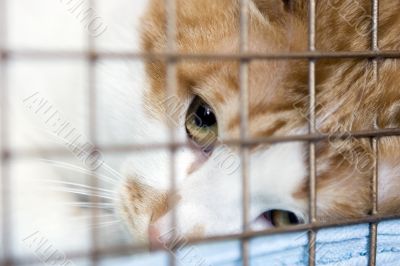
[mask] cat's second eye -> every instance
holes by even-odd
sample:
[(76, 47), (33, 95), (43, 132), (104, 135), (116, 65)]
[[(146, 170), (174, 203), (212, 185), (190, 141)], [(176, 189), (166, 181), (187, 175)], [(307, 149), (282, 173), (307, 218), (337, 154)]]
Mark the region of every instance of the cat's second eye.
[(200, 97), (196, 96), (192, 101), (188, 109), (186, 116), (185, 125), (188, 137), (206, 153), (210, 153), (217, 139), (218, 135), (218, 125), (216, 116), (213, 109)]

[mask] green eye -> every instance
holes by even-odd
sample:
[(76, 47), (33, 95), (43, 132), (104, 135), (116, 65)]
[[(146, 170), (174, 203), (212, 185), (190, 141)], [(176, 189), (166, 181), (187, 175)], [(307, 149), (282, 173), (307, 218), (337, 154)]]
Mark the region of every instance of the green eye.
[(208, 153), (211, 151), (217, 139), (218, 135), (218, 126), (216, 116), (213, 110), (204, 100), (197, 96), (193, 100), (188, 109), (186, 116), (186, 121), (185, 123), (186, 131), (190, 139), (204, 151)]

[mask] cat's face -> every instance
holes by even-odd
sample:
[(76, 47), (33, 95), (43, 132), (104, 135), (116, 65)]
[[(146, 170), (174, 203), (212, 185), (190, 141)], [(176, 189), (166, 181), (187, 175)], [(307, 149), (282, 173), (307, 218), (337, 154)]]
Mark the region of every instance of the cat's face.
[[(176, 149), (176, 191), (169, 191), (171, 169), (154, 164), (152, 169), (145, 173), (131, 170), (121, 189), (122, 211), (127, 223), (137, 239), (168, 240), (174, 229), (176, 234), (191, 237), (238, 232), (242, 229), (242, 167), (240, 146), (227, 146), (223, 140), (240, 139), (240, 97), (239, 62), (232, 60), (180, 60), (177, 64), (177, 75), (178, 87), (173, 95), (166, 95), (166, 65), (160, 61), (148, 62), (147, 66), (150, 88), (147, 94), (146, 106), (159, 121), (166, 121), (175, 127), (176, 135), (190, 144)], [(248, 168), (250, 203), (249, 224), (254, 229), (299, 223), (308, 221), (308, 142), (287, 142), (271, 144), (248, 145)], [(249, 63), (248, 125), (246, 129), (249, 138), (303, 134), (308, 133), (307, 106), (308, 62), (304, 60), (254, 60)], [(219, 0), (177, 0), (177, 39), (178, 51), (182, 53), (237, 53), (239, 48), (239, 10), (237, 1)], [(368, 190), (363, 185), (369, 174), (361, 173), (354, 175), (355, 167), (328, 143), (321, 142), (317, 146), (317, 173), (321, 181), (317, 185), (319, 218), (357, 217), (367, 212)], [(249, 50), (256, 53), (270, 53), (288, 51), (305, 51), (307, 46), (307, 24), (300, 14), (293, 14), (282, 7), (277, 7), (269, 20), (263, 6), (269, 6), (265, 0), (257, 6), (252, 2), (250, 7)], [(144, 18), (143, 40), (145, 52), (165, 52), (165, 14), (162, 0), (155, 0), (150, 3), (149, 11)], [(177, 215), (177, 228), (170, 228), (173, 214)], [(159, 164), (168, 165), (171, 161), (167, 157)], [(353, 147), (349, 144), (342, 147), (344, 151)], [(333, 108), (327, 107), (328, 112), (336, 112)]]

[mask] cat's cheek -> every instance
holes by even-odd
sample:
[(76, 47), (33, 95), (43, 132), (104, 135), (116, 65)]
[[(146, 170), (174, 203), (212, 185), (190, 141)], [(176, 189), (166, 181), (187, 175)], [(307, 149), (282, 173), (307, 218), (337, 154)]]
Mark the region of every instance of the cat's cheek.
[(211, 156), (212, 154), (212, 149), (209, 147), (205, 148), (198, 145), (193, 141), (192, 140), (188, 140), (188, 147), (183, 149), (186, 149), (188, 153), (190, 153), (191, 162), (186, 171), (187, 176), (194, 174), (197, 171), (204, 165)]
[[(195, 204), (187, 203), (189, 204), (182, 204), (175, 209), (175, 214), (170, 212), (151, 225), (150, 228), (149, 241), (153, 247), (155, 247), (169, 243), (174, 243), (178, 241), (186, 241), (190, 239), (194, 239), (203, 238), (209, 236), (238, 232), (240, 231), (240, 219), (237, 220), (237, 225), (235, 226), (235, 221), (231, 219), (231, 223), (227, 223), (221, 224), (221, 221), (227, 220), (216, 213), (210, 212), (209, 208)], [(172, 219), (173, 215), (176, 215), (176, 225), (172, 227)]]
[[(205, 237), (207, 232), (207, 223), (204, 223), (203, 217), (199, 217), (199, 213), (195, 210), (200, 210), (199, 206), (183, 206), (183, 205), (175, 209), (175, 213), (171, 211), (150, 226), (150, 231), (154, 234), (149, 234), (150, 242), (152, 246), (156, 246), (160, 244), (166, 244), (164, 243), (174, 242), (179, 239), (184, 240), (191, 238), (198, 238)], [(177, 224), (173, 226), (173, 215), (175, 215), (177, 219), (175, 219)], [(206, 212), (201, 212), (204, 214)]]
[[(180, 197), (173, 210), (171, 209), (162, 217), (153, 224), (155, 228), (154, 232), (159, 232), (159, 237), (163, 243), (169, 242), (178, 238), (185, 239), (196, 238), (208, 236), (225, 234), (235, 232), (239, 232), (242, 227), (241, 222), (241, 214), (240, 201), (241, 183), (240, 172), (231, 175), (227, 175), (222, 168), (216, 167), (216, 158), (211, 157), (202, 166), (202, 167), (187, 177), (185, 181), (179, 185), (178, 193)], [(173, 214), (175, 217), (176, 226), (171, 227)]]
[(194, 159), (190, 165), (187, 170), (187, 174), (188, 176), (192, 174), (201, 168), (207, 160), (208, 157), (204, 155), (200, 154), (195, 154)]

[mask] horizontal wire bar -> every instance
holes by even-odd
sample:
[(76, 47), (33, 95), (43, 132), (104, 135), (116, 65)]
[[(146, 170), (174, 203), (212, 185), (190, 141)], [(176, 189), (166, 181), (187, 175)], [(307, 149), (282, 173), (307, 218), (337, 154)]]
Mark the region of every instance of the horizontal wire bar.
[(154, 53), (132, 52), (114, 52), (92, 51), (58, 51), (36, 50), (0, 50), (0, 56), (4, 59), (12, 58), (35, 59), (58, 59), (62, 58), (67, 59), (86, 59), (95, 60), (100, 58), (109, 59), (130, 59), (153, 60), (207, 60), (211, 61), (232, 60), (274, 60), (307, 59), (344, 59), (348, 58), (357, 59), (371, 59), (376, 58), (380, 59), (391, 58), (400, 58), (400, 51), (339, 51), (335, 52), (331, 51), (316, 51), (294, 52), (287, 53), (286, 52), (270, 54), (248, 53), (238, 53), (234, 54), (224, 53), (203, 53), (194, 54), (172, 53)]
[[(263, 237), (273, 235), (291, 233), (312, 230), (318, 230), (342, 226), (372, 223), (376, 223), (389, 220), (400, 219), (400, 214), (394, 215), (373, 215), (360, 218), (347, 220), (343, 219), (339, 221), (325, 222), (320, 222), (304, 224), (287, 227), (274, 228), (260, 231), (248, 231), (236, 234), (231, 234), (207, 237), (205, 238), (181, 239), (181, 241), (173, 241), (173, 245), (176, 247), (188, 247), (192, 245), (196, 245), (226, 241), (232, 241), (246, 239), (251, 239), (257, 237)], [(95, 251), (100, 257), (131, 255), (145, 253), (149, 251), (149, 247), (146, 245), (116, 245), (111, 247), (99, 248)], [(82, 252), (76, 252), (64, 253), (69, 260), (87, 257), (90, 253), (86, 251)], [(23, 265), (30, 264), (38, 260), (36, 257), (18, 257), (20, 258), (15, 258), (18, 265)], [(169, 247), (168, 243), (163, 246), (153, 248), (151, 252), (164, 251), (170, 251), (164, 247)]]
[[(358, 139), (376, 137), (393, 137), (400, 136), (400, 128), (392, 128), (388, 129), (381, 129), (360, 131), (340, 133), (330, 134), (323, 134), (319, 133), (285, 136), (274, 136), (244, 140), (234, 139), (221, 140), (220, 143), (224, 145), (233, 146), (252, 146), (262, 144), (273, 144), (289, 142), (326, 141), (325, 140), (335, 141), (333, 140), (345, 140), (351, 138)], [(110, 153), (127, 152), (143, 152), (151, 150), (167, 149), (185, 147), (192, 147), (188, 142), (179, 142), (171, 143), (143, 143), (120, 145), (101, 145), (100, 143), (97, 147), (100, 152)], [(70, 150), (61, 148), (55, 149), (40, 148), (33, 150), (11, 149), (3, 151), (5, 158), (22, 158), (44, 156), (61, 156), (59, 155), (69, 156), (73, 154)]]

